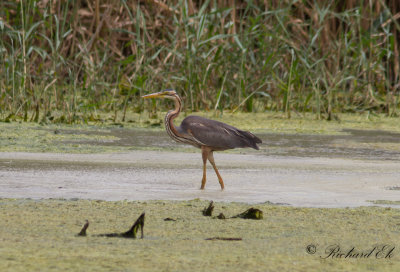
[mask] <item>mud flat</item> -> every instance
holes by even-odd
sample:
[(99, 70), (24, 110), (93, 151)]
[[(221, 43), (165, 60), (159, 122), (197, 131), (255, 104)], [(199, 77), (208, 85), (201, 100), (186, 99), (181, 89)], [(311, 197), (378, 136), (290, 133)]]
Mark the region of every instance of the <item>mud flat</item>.
[(156, 151), (132, 151), (128, 153), (96, 154), (73, 154), (4, 152), (0, 154), (0, 198), (32, 198), (37, 199), (46, 198), (77, 198), (116, 201), (114, 200), (188, 200), (197, 198), (201, 199), (228, 202), (261, 203), (265, 202), (280, 203), (300, 207), (352, 207), (374, 205), (371, 201), (383, 200), (390, 201), (399, 200), (400, 176), (400, 162), (394, 161), (356, 160), (352, 159), (308, 158), (281, 156), (274, 157), (258, 155), (217, 153), (215, 157), (226, 183), (226, 190), (221, 191), (212, 167), (208, 169), (208, 182), (204, 191), (199, 190), (202, 171), (200, 153), (191, 153)]

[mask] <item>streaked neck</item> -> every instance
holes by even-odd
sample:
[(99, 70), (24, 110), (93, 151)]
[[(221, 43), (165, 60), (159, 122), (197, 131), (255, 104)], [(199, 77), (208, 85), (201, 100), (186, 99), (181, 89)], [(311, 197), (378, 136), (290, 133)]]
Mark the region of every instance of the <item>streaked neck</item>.
[(178, 132), (173, 122), (174, 119), (179, 116), (182, 106), (181, 100), (177, 97), (174, 99), (175, 105), (175, 109), (168, 112), (165, 117), (165, 124), (167, 132), (170, 136), (172, 138), (179, 141), (178, 137), (182, 137)]

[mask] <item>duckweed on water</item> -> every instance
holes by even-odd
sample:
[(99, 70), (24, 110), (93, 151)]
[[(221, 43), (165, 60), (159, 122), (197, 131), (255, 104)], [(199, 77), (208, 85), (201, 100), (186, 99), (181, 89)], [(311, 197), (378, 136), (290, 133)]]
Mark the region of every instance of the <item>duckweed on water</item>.
[[(155, 146), (148, 144), (141, 146), (128, 140), (133, 128), (137, 131), (145, 128), (155, 134), (153, 142), (158, 142), (161, 136), (167, 137), (163, 127), (159, 125), (163, 123), (164, 113), (158, 113), (156, 119), (149, 119), (147, 114), (132, 114), (126, 119), (130, 121), (117, 126), (112, 122), (97, 123), (90, 123), (83, 125), (67, 125), (24, 123), (15, 122), (11, 123), (0, 123), (0, 152), (24, 151), (29, 152), (92, 153), (117, 152), (124, 152), (130, 149), (155, 149), (159, 150), (166, 147), (172, 142), (169, 138), (163, 145)], [(210, 112), (193, 114), (203, 116), (228, 123), (242, 129), (252, 131), (256, 133), (315, 134), (349, 135), (344, 129), (382, 130), (387, 131), (400, 132), (400, 124), (397, 118), (390, 118), (380, 115), (369, 118), (365, 115), (343, 114), (340, 122), (334, 121), (315, 120), (313, 115), (300, 116), (287, 119), (280, 113), (232, 113), (217, 114)], [(379, 148), (386, 150), (398, 150), (398, 146), (390, 143), (378, 143), (374, 144)], [(173, 148), (181, 151), (188, 151), (187, 146), (182, 145)], [(340, 142), (350, 147), (354, 146), (349, 140)], [(187, 114), (182, 114), (175, 123), (179, 124)], [(111, 133), (116, 130), (122, 133)], [(154, 128), (153, 124), (159, 124)]]
[[(59, 128), (70, 128), (78, 132), (84, 128), (80, 126), (72, 127), (51, 125), (45, 126), (29, 123), (0, 123), (0, 152), (33, 152), (84, 153), (110, 152), (115, 150), (115, 148), (109, 148), (106, 146), (97, 146), (81, 144), (82, 141), (95, 141), (102, 142), (115, 140), (118, 138), (108, 135), (102, 135), (79, 133), (69, 134), (59, 133)], [(84, 130), (89, 130), (96, 131), (98, 128), (86, 126)]]
[[(292, 271), (395, 271), (400, 269), (400, 231), (398, 224), (400, 217), (400, 210), (396, 209), (374, 207), (350, 209), (331, 209), (297, 208), (267, 204), (251, 205), (264, 212), (263, 220), (251, 220), (235, 219), (217, 220), (202, 215), (202, 210), (209, 202), (196, 200), (186, 201), (159, 201), (137, 202), (123, 201), (113, 202), (89, 200), (56, 200), (0, 199), (0, 271), (41, 271), (58, 270), (103, 271), (115, 270), (122, 271), (233, 271)], [(144, 210), (146, 214), (146, 230), (144, 239), (130, 239), (99, 237), (94, 235), (109, 232), (118, 232), (130, 225)], [(353, 252), (371, 252), (375, 247), (382, 248), (384, 244), (395, 249), (385, 258), (375, 252), (368, 257), (359, 258), (340, 255), (330, 256), (326, 250), (334, 246), (340, 247), (340, 252), (348, 252), (354, 247)], [(215, 209), (222, 210), (229, 217), (242, 212), (251, 206), (245, 204), (216, 202)], [(91, 222), (90, 234), (86, 237), (76, 237), (85, 218)], [(233, 237), (243, 240), (224, 241), (223, 239)], [(176, 218), (176, 221), (164, 221), (168, 217)], [(217, 237), (222, 239), (204, 240), (211, 237)]]

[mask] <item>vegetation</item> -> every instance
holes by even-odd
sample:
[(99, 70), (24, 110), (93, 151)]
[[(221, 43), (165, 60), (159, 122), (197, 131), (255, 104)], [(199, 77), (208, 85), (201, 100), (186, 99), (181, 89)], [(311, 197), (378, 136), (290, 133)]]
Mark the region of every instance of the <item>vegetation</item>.
[[(239, 218), (222, 220), (213, 219), (202, 215), (200, 210), (208, 203), (199, 200), (181, 201), (151, 201), (141, 202), (131, 201), (69, 200), (55, 199), (43, 200), (21, 199), (0, 199), (0, 238), (2, 242), (2, 254), (0, 254), (0, 267), (1, 271), (133, 271), (310, 271), (398, 271), (400, 266), (397, 246), (400, 242), (398, 220), (400, 216), (400, 209), (379, 207), (337, 208), (304, 208), (274, 205), (267, 203), (255, 205), (267, 215), (261, 220), (244, 220)], [(110, 231), (126, 229), (142, 210), (146, 210), (146, 227), (144, 239), (130, 239), (98, 237), (98, 234)], [(230, 217), (249, 208), (250, 204), (215, 202), (216, 209)], [(75, 237), (85, 219), (93, 223), (88, 230), (88, 237)], [(333, 256), (328, 254), (337, 246), (341, 247)], [(166, 220), (174, 217), (176, 221)]]
[(285, 112), (288, 119), (294, 111), (301, 114), (311, 112), (318, 118), (334, 119), (340, 112), (359, 112), (382, 113), (397, 117), (399, 108), (400, 59), (399, 55), (400, 29), (400, 2), (395, 0), (314, 0), (268, 0), (264, 1), (202, 0), (176, 0), (172, 1), (154, 0), (141, 1), (119, 0), (43, 0), (9, 1), (0, 2), (0, 119), (7, 121), (15, 120), (72, 123), (98, 119), (98, 112), (112, 112), (115, 120), (124, 121), (127, 110), (141, 113), (145, 109), (152, 111), (156, 104), (144, 103), (139, 96), (165, 88), (174, 88), (184, 97), (186, 111), (217, 110), (260, 112), (268, 110)]

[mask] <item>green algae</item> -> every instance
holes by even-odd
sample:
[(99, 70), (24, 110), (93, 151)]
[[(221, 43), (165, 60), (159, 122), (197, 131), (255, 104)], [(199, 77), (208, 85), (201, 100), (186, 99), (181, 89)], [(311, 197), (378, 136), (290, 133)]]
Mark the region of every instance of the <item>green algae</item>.
[[(276, 271), (393, 271), (400, 269), (400, 253), (397, 247), (400, 243), (400, 230), (397, 223), (400, 218), (400, 210), (391, 208), (363, 207), (352, 209), (332, 209), (298, 208), (265, 204), (251, 205), (264, 212), (264, 220), (250, 220), (236, 219), (216, 220), (202, 215), (202, 210), (209, 202), (196, 200), (188, 201), (149, 201), (145, 202), (125, 201), (114, 202), (89, 200), (56, 200), (0, 199), (0, 271), (53, 271), (57, 270), (90, 271)], [(374, 255), (367, 258), (352, 258), (326, 257), (326, 249), (333, 245), (338, 245), (345, 251), (349, 251), (354, 246), (357, 251), (367, 251), (376, 246), (385, 245), (396, 246), (390, 258), (378, 258)], [(130, 239), (99, 237), (94, 235), (112, 231), (118, 232), (131, 224), (144, 210), (146, 214), (146, 226), (144, 239), (134, 240)], [(228, 218), (251, 207), (247, 204), (215, 202), (216, 209), (223, 211)], [(86, 218), (92, 223), (87, 237), (75, 236)], [(242, 238), (238, 241), (224, 241), (223, 238)], [(163, 221), (169, 217), (177, 218), (177, 221)], [(211, 237), (218, 237), (222, 240), (204, 240)]]
[[(278, 112), (250, 113), (238, 112), (239, 113), (221, 112), (194, 112), (192, 113), (183, 113), (176, 119), (175, 123), (178, 124), (186, 117), (190, 115), (196, 115), (224, 122), (244, 130), (249, 130), (259, 132), (286, 133), (295, 134), (345, 134), (344, 129), (383, 130), (400, 132), (400, 127), (399, 118), (393, 117), (388, 117), (383, 114), (376, 114), (372, 116), (367, 113), (357, 114), (340, 114), (340, 121), (334, 121), (320, 120), (316, 119), (314, 114), (309, 113), (298, 115), (294, 115), (289, 120), (284, 113)], [(141, 118), (142, 121), (133, 123), (137, 125), (141, 124), (142, 128), (144, 122), (155, 124), (161, 124), (166, 113), (158, 112), (155, 118), (144, 121), (145, 117)]]
[[(22, 152), (39, 152), (76, 153), (109, 152), (115, 150), (115, 148), (108, 148), (105, 146), (95, 146), (87, 144), (82, 144), (82, 142), (89, 141), (93, 141), (102, 142), (115, 140), (115, 137), (106, 135), (98, 135), (94, 134), (88, 135), (84, 133), (66, 134), (60, 134), (59, 131), (60, 127), (68, 128), (68, 126), (49, 125), (47, 126), (39, 125), (31, 123), (0, 123), (0, 151), (3, 152), (11, 151)], [(70, 128), (77, 132), (82, 131), (83, 126)], [(97, 128), (86, 126), (84, 129), (87, 130), (98, 131)]]
[[(130, 113), (127, 118), (127, 122), (121, 123), (107, 122), (89, 122), (85, 124), (70, 125), (62, 124), (41, 124), (17, 122), (7, 123), (0, 123), (0, 152), (47, 152), (70, 153), (93, 153), (124, 152), (131, 149), (140, 150), (173, 150), (185, 152), (189, 152), (194, 150), (184, 145), (174, 146), (168, 144), (172, 142), (169, 138), (165, 143), (159, 144), (160, 138), (167, 136), (162, 126), (165, 113), (158, 113), (154, 119), (150, 119), (148, 113), (138, 114)], [(390, 132), (400, 132), (400, 124), (397, 118), (390, 118), (380, 114), (368, 119), (366, 115), (350, 114), (342, 114), (340, 122), (332, 121), (316, 120), (313, 115), (296, 116), (290, 119), (285, 118), (281, 113), (230, 113), (216, 114), (211, 112), (192, 113), (228, 123), (242, 129), (251, 131), (259, 134), (314, 135), (350, 135), (355, 129), (366, 130), (378, 130)], [(151, 140), (141, 145), (131, 141), (128, 134), (151, 132), (152, 136)], [(384, 150), (399, 150), (399, 144), (383, 143), (376, 142), (374, 147)], [(333, 143), (333, 144), (351, 148), (359, 145), (350, 141)], [(184, 113), (175, 121), (178, 125), (182, 119), (189, 114)], [(271, 150), (275, 149), (272, 144)]]
[(386, 200), (372, 200), (374, 201), (369, 201), (372, 203), (378, 205), (400, 205), (400, 200), (396, 201)]

